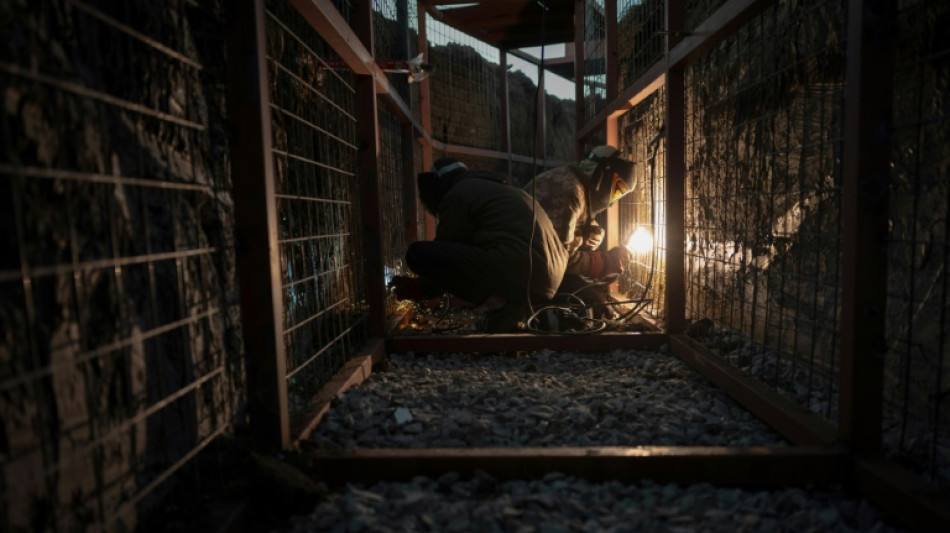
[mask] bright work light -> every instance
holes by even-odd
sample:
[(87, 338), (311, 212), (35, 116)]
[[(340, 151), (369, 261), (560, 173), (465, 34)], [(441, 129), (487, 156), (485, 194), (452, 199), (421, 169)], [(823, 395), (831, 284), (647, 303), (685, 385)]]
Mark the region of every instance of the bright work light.
[(649, 230), (641, 226), (636, 229), (626, 245), (626, 247), (631, 253), (644, 254), (652, 250), (653, 246), (653, 238)]

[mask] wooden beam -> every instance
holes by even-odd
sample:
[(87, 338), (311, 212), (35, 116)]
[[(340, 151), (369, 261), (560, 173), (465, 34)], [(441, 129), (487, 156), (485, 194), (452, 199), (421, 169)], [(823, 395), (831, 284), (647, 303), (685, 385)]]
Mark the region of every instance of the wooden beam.
[(236, 3), (228, 38), (228, 77), (227, 96), (229, 109), (236, 110), (228, 116), (234, 134), (230, 146), (235, 221), (236, 261), (240, 290), (243, 337), (249, 393), (248, 406), (252, 433), (262, 446), (283, 449), (290, 444), (286, 372), (286, 356), (282, 333), (283, 304), (278, 239), (277, 211), (268, 84), (263, 0)]
[(781, 487), (792, 485), (832, 484), (841, 483), (848, 459), (840, 447), (667, 447), (646, 446), (642, 447), (606, 447), (566, 448), (560, 447), (451, 449), (447, 448), (354, 450), (332, 452), (303, 449), (302, 460), (311, 476), (330, 483), (371, 482), (383, 480), (409, 480), (416, 476), (438, 477), (447, 472), (456, 472), (466, 478), (481, 470), (500, 480), (538, 479), (551, 472), (557, 472), (594, 482), (615, 481), (630, 483), (646, 480), (655, 482), (684, 484), (707, 483), (730, 486)]
[(834, 425), (786, 397), (781, 395), (763, 383), (747, 375), (687, 336), (683, 335), (670, 335), (670, 346), (674, 354), (732, 397), (736, 401), (792, 442), (799, 445), (822, 445), (837, 442)]
[[(358, 162), (358, 176), (360, 184), (362, 250), (369, 318), (369, 336), (382, 338), (386, 332), (386, 291), (381, 237), (383, 233), (381, 209), (382, 187), (380, 175), (380, 159), (381, 155), (376, 85), (372, 74), (356, 75), (356, 94), (358, 109), (358, 133), (359, 139)], [(372, 54), (374, 47), (373, 13), (371, 2), (366, 1), (358, 4), (353, 17), (354, 32), (358, 35), (364, 47)]]
[(841, 373), (839, 395), (839, 428), (841, 439), (859, 453), (876, 453), (880, 450), (884, 380), (883, 360), (887, 352), (885, 319), (888, 287), (887, 266), (888, 260), (890, 151), (893, 65), (896, 38), (894, 26), (894, 2), (855, 0), (848, 4), (848, 30), (842, 195), (842, 258)]
[(854, 460), (852, 471), (853, 480), (855, 487), (872, 502), (913, 530), (920, 531), (950, 531), (950, 497), (946, 490), (942, 491), (921, 481), (919, 476), (893, 463), (878, 457), (868, 458), (859, 457)]
[(345, 365), (321, 390), (313, 400), (310, 408), (301, 414), (294, 424), (295, 446), (299, 446), (301, 442), (306, 441), (316, 428), (322, 421), (336, 397), (352, 387), (361, 383), (371, 375), (373, 366), (379, 363), (385, 355), (383, 339), (371, 338), (359, 353), (350, 359)]
[(606, 333), (582, 335), (489, 334), (469, 335), (394, 336), (389, 338), (387, 346), (390, 352), (439, 353), (502, 352), (547, 350), (566, 351), (607, 351), (619, 349), (638, 350), (655, 350), (667, 342), (667, 336), (662, 333)]
[[(670, 67), (666, 74), (666, 100), (664, 121), (666, 126), (665, 143), (666, 149), (664, 179), (665, 218), (665, 316), (668, 333), (682, 333), (686, 330), (685, 253), (685, 198), (686, 180), (685, 105), (684, 66)], [(678, 45), (685, 22), (685, 11), (684, 0), (670, 0), (667, 11), (668, 49)]]

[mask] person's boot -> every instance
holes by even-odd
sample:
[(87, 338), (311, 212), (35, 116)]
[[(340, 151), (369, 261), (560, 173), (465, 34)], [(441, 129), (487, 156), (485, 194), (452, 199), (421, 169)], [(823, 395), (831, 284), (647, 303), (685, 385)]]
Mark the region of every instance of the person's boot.
[(499, 309), (489, 310), (486, 316), (484, 328), (487, 333), (507, 333), (517, 331), (520, 327), (521, 322), (526, 318), (527, 310), (526, 306), (512, 303), (508, 303)]

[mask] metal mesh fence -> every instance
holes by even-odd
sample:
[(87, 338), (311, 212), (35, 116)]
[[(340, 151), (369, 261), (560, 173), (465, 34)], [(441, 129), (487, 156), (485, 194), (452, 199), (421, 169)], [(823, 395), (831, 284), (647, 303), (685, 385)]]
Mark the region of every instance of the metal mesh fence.
[(619, 200), (619, 243), (628, 244), (633, 237), (632, 262), (618, 281), (618, 292), (627, 300), (638, 300), (629, 305), (657, 317), (665, 314), (665, 193), (665, 152), (663, 148), (662, 131), (664, 120), (666, 94), (662, 87), (620, 118), (620, 151), (626, 159), (634, 162), (635, 185), (632, 191)]
[(449, 144), (494, 150), (503, 150), (503, 118), (501, 112), (499, 53), (497, 49), (450, 27), (427, 15), (426, 27), (429, 51), (429, 61), (434, 72), (430, 77), (432, 134), (435, 139)]
[(666, 39), (664, 33), (666, 26), (666, 0), (619, 0), (618, 5), (618, 47), (617, 54), (619, 91), (631, 85), (648, 69), (663, 58), (666, 46)]
[(688, 32), (694, 30), (704, 21), (718, 9), (726, 4), (727, 0), (685, 0), (684, 5), (685, 12), (684, 21), (684, 30)]
[(894, 81), (894, 125), (890, 198), (891, 228), (889, 237), (887, 338), (889, 348), (885, 360), (884, 446), (888, 453), (925, 474), (946, 489), (950, 484), (950, 416), (947, 400), (950, 396), (950, 362), (948, 358), (948, 288), (947, 269), (950, 264), (950, 156), (945, 141), (950, 133), (950, 103), (948, 99), (950, 79), (950, 43), (945, 36), (950, 10), (946, 3), (913, 0), (899, 3), (898, 43)]
[(839, 219), (844, 68), (844, 11), (839, 1), (805, 1), (775, 3), (686, 71), (686, 248), (687, 318), (691, 320), (690, 333), (717, 350), (742, 369), (813, 410), (833, 419), (836, 406), (841, 243)]
[(48, 0), (0, 5), (0, 79), (6, 104), (0, 114), (0, 211), (3, 217), (0, 304), (0, 523), (21, 530), (133, 529), (158, 513), (174, 517), (203, 488), (190, 473), (201, 451), (231, 428), (245, 397), (235, 279), (226, 138), (223, 133), (223, 61), (221, 4), (215, 1), (125, 2), (102, 6), (76, 0)]
[[(385, 281), (388, 286), (392, 276), (405, 274), (407, 269), (404, 263), (405, 252), (408, 245), (407, 228), (409, 202), (415, 202), (416, 198), (414, 182), (406, 183), (410, 170), (405, 155), (403, 142), (407, 142), (407, 137), (403, 135), (402, 126), (396, 117), (379, 103), (379, 128), (381, 151), (380, 163), (382, 232), (381, 239)], [(397, 313), (398, 307), (394, 297), (390, 295), (387, 300), (387, 315), (391, 317)], [(416, 173), (412, 172), (413, 178)]]
[(588, 0), (585, 4), (584, 48), (582, 52), (584, 64), (584, 75), (583, 79), (584, 87), (584, 118), (589, 121), (606, 107), (606, 31), (604, 7), (603, 0)]
[(352, 72), (327, 67), (340, 62), (320, 36), (284, 1), (269, 2), (266, 19), (267, 65), (270, 90), (274, 164), (283, 311), (283, 330), (291, 420), (306, 413), (309, 402), (367, 339), (366, 290), (360, 231), (359, 183), (356, 176), (357, 152), (356, 99)]

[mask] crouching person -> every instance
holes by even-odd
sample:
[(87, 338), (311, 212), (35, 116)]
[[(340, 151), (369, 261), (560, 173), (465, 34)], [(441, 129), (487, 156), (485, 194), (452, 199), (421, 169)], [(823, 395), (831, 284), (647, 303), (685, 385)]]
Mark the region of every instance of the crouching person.
[(438, 218), (434, 241), (416, 241), (407, 248), (406, 262), (417, 278), (397, 277), (393, 282), (397, 299), (427, 300), (445, 292), (489, 309), (483, 329), (493, 334), (515, 331), (519, 323), (527, 318), (531, 306), (539, 307), (551, 299), (562, 280), (567, 260), (567, 254), (544, 210), (524, 191), (506, 184), (502, 176), (489, 172), (468, 170), (464, 164), (454, 158), (441, 158), (433, 166), (433, 171), (418, 175), (419, 196), (426, 209)]
[(633, 163), (622, 158), (615, 147), (607, 145), (595, 148), (587, 157), (576, 163), (543, 172), (525, 186), (525, 190), (531, 191), (549, 216), (559, 237), (569, 255), (564, 281), (558, 292), (566, 294), (576, 294), (592, 307), (594, 318), (612, 318), (615, 313), (610, 307), (608, 284), (624, 271), (631, 258), (630, 253), (621, 245), (605, 251), (600, 250), (604, 232), (596, 223), (595, 217), (634, 188)]

